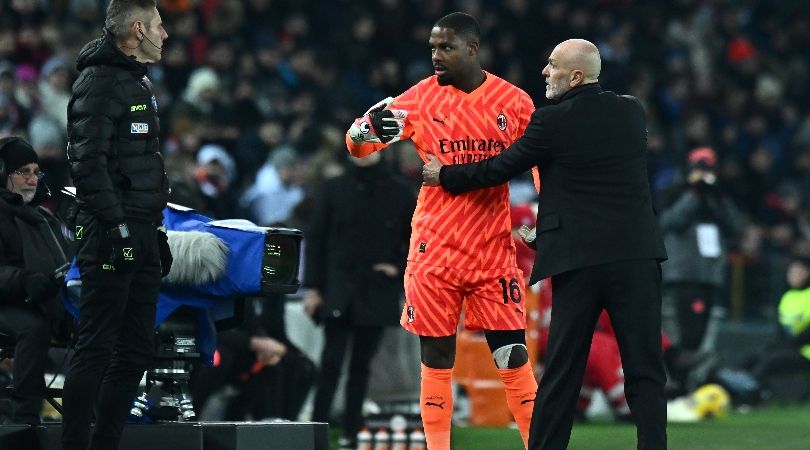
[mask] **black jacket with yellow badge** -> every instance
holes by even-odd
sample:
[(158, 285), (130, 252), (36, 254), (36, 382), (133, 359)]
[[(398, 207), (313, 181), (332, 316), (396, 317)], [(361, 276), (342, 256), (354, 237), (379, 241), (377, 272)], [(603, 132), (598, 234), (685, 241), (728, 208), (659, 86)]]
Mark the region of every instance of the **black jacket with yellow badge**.
[(89, 43), (81, 50), (77, 63), (80, 74), (73, 86), (73, 94), (68, 107), (69, 156), (73, 181), (76, 186), (79, 210), (104, 224), (118, 224), (129, 218), (159, 222), (168, 198), (168, 183), (158, 143), (159, 125), (157, 106), (150, 81), (146, 76), (147, 66), (124, 54), (116, 47), (113, 36), (105, 29), (102, 37)]

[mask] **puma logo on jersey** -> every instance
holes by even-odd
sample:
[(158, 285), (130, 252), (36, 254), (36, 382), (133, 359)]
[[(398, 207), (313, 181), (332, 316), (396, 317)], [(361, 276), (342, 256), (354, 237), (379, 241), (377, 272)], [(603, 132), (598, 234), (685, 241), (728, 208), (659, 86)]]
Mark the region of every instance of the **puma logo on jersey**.
[(436, 403), (428, 401), (425, 404), (425, 406), (433, 406), (443, 409), (443, 405), (447, 402)]
[(534, 398), (530, 399), (526, 399), (521, 401), (520, 403), (521, 405), (526, 404), (532, 402), (536, 401), (535, 400)]
[(432, 120), (436, 122), (442, 124), (440, 125), (446, 126), (445, 121), (443, 120), (441, 120), (435, 117), (433, 117)]

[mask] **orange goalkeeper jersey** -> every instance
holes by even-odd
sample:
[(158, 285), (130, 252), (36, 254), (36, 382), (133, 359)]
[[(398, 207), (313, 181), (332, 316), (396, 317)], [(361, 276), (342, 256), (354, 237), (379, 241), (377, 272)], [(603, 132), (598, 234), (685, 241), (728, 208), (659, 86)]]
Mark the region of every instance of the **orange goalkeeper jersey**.
[[(505, 80), (486, 72), (486, 78), (483, 84), (469, 94), (450, 86), (440, 86), (435, 75), (424, 79), (397, 97), (388, 109), (407, 110), (402, 140), (410, 138), (423, 161), (427, 161), (426, 153), (432, 153), (444, 164), (460, 164), (480, 161), (499, 154), (523, 134), (534, 108), (531, 98), (523, 91)], [(437, 186), (421, 186), (413, 219), (408, 261), (461, 269), (495, 269), (515, 266), (515, 248), (510, 229), (508, 184), (477, 190), (454, 196)], [(350, 154), (361, 157), (382, 149), (386, 144), (365, 143), (355, 144), (346, 133), (346, 141)]]

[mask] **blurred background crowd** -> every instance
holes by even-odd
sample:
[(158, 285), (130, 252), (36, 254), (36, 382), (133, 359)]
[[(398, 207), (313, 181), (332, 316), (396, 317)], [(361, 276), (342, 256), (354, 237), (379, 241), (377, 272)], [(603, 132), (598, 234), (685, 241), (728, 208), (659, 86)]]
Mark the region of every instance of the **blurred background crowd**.
[[(314, 193), (324, 180), (342, 173), (346, 165), (344, 134), (352, 120), (381, 98), (398, 94), (433, 72), (427, 40), (432, 23), (447, 12), (463, 9), (479, 19), (483, 34), (481, 50), (483, 67), (525, 89), (539, 108), (546, 104), (541, 70), (554, 44), (571, 37), (587, 38), (599, 46), (603, 62), (600, 80), (603, 88), (639, 97), (648, 111), (649, 177), (661, 211), (668, 206), (671, 191), (687, 181), (687, 157), (694, 148), (709, 147), (714, 158), (698, 158), (717, 175), (712, 187), (733, 203), (739, 215), (723, 249), (728, 266), (721, 275), (719, 299), (736, 321), (773, 321), (780, 296), (787, 290), (786, 269), (792, 258), (810, 255), (810, 4), (805, 0), (673, 0), (492, 1), (474, 0), (164, 0), (158, 2), (168, 35), (161, 62), (150, 67), (161, 119), (162, 148), (173, 189), (172, 200), (216, 218), (246, 218), (263, 225), (282, 223), (306, 229)], [(52, 189), (71, 184), (65, 149), (66, 112), (79, 48), (100, 34), (106, 2), (95, 0), (0, 0), (0, 136), (25, 135), (39, 154), (46, 181)], [(405, 142), (383, 153), (384, 162), (419, 186), (422, 163)], [(530, 201), (523, 186), (514, 186), (515, 203)]]

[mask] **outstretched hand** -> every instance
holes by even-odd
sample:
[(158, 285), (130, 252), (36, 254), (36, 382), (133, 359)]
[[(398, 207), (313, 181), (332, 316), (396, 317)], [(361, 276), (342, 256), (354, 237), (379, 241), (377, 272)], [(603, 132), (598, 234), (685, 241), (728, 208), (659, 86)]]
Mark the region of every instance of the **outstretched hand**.
[(440, 186), (440, 172), (443, 165), (435, 155), (427, 153), (428, 162), (423, 167), (422, 173), (423, 177), (423, 184), (430, 186)]
[(351, 140), (358, 144), (365, 142), (374, 143), (391, 143), (399, 141), (402, 137), (405, 126), (405, 120), (408, 114), (406, 110), (394, 109), (389, 109), (390, 105), (395, 101), (392, 97), (388, 97), (369, 108), (364, 115), (356, 119), (350, 128), (348, 133)]

